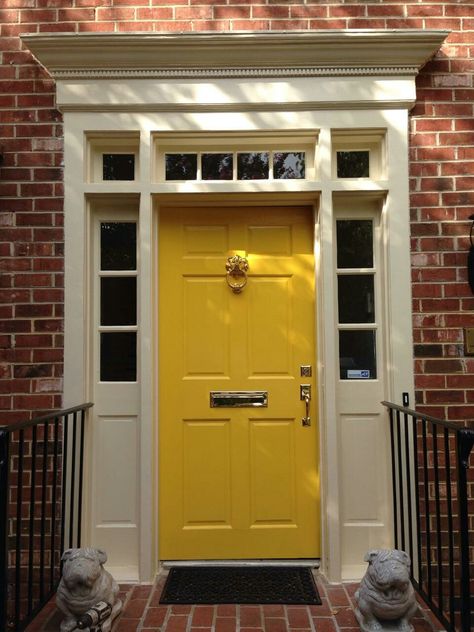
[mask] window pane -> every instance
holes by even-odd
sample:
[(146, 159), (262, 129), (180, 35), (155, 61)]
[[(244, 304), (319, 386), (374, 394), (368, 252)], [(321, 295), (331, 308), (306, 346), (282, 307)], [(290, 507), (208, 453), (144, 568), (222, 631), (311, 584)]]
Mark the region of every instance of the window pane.
[(133, 332), (100, 333), (100, 381), (117, 381), (132, 382), (136, 381), (136, 344), (137, 334)]
[(103, 154), (103, 180), (118, 180), (127, 181), (134, 180), (135, 162), (135, 158), (134, 154)]
[(167, 154), (165, 156), (165, 176), (166, 180), (195, 180), (197, 177), (197, 153)]
[(339, 331), (340, 379), (374, 379), (377, 377), (376, 364), (376, 332), (373, 330), (359, 330), (355, 331)]
[(348, 178), (369, 177), (369, 151), (337, 151), (337, 178)]
[(273, 171), (274, 179), (301, 179), (305, 178), (305, 152), (280, 152), (274, 153), (273, 160)]
[(101, 270), (136, 270), (136, 222), (101, 222)]
[(373, 268), (373, 225), (371, 220), (337, 220), (337, 268)]
[(374, 279), (373, 275), (340, 275), (338, 278), (338, 293), (339, 323), (373, 323), (375, 320), (374, 305)]
[(109, 277), (101, 279), (101, 325), (136, 325), (137, 319), (137, 285), (135, 277)]
[(202, 172), (202, 180), (233, 180), (233, 155), (230, 153), (204, 153), (201, 158)]
[(268, 179), (269, 177), (269, 156), (268, 152), (254, 152), (250, 153), (238, 153), (238, 161), (237, 168), (238, 174), (237, 176), (239, 180)]

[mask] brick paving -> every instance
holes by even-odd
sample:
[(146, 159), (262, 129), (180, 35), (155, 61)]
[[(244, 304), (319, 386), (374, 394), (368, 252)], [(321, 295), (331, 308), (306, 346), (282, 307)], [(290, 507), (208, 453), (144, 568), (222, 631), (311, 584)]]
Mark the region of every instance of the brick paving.
[[(124, 603), (123, 611), (113, 626), (112, 632), (358, 632), (359, 627), (354, 614), (354, 594), (358, 585), (354, 583), (335, 585), (329, 585), (319, 573), (315, 575), (322, 602), (322, 606), (265, 605), (160, 605), (159, 600), (166, 577), (166, 571), (162, 571), (153, 585), (121, 585), (121, 597)], [(61, 614), (56, 610), (53, 599), (25, 632), (58, 632)], [(418, 615), (413, 621), (415, 632), (437, 632), (444, 629), (423, 604)]]

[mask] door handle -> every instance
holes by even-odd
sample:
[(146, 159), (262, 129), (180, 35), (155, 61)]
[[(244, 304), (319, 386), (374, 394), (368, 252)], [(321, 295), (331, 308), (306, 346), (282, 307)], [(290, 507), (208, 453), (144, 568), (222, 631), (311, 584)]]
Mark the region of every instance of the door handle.
[(301, 384), (300, 387), (300, 399), (305, 402), (305, 415), (302, 419), (302, 426), (311, 426), (310, 408), (311, 394), (311, 384)]

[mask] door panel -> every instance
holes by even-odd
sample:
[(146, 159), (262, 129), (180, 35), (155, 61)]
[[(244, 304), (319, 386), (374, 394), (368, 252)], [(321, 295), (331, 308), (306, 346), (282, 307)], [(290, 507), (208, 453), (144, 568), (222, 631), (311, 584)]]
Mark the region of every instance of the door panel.
[[(319, 556), (319, 504), (318, 443), (314, 379), (300, 377), (300, 365), (314, 364), (314, 276), (312, 212), (310, 208), (240, 208), (161, 209), (159, 259), (160, 293), (159, 333), (160, 339), (160, 559), (200, 559), (313, 557)], [(210, 391), (268, 391), (268, 408), (210, 408)], [(240, 294), (233, 293), (226, 281), (226, 259), (237, 252), (249, 261), (248, 283)], [(300, 383), (312, 385), (311, 415), (313, 422), (308, 428), (301, 425), (305, 407), (300, 398)]]
[(251, 521), (251, 526), (271, 526), (278, 523), (296, 525), (296, 510), (294, 424), (294, 419), (288, 420), (251, 420), (250, 425)]
[(207, 526), (224, 525), (231, 526), (231, 495), (230, 491), (231, 471), (231, 457), (230, 420), (217, 421), (211, 420), (200, 421), (185, 421), (183, 427), (183, 453), (184, 481), (183, 492), (185, 527), (193, 525)]

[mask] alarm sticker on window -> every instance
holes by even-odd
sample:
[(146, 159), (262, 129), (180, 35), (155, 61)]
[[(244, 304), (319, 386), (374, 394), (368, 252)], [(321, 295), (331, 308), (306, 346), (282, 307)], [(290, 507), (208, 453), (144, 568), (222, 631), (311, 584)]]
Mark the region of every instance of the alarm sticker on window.
[(347, 378), (350, 379), (370, 379), (370, 370), (348, 370), (347, 373)]

